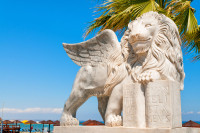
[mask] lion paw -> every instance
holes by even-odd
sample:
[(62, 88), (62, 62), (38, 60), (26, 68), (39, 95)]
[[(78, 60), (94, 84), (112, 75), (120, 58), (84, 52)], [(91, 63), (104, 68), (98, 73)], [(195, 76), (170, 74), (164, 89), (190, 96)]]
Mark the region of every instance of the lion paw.
[(60, 121), (60, 125), (63, 126), (78, 126), (79, 125), (79, 121), (75, 118), (70, 115), (63, 113)]
[(122, 120), (121, 116), (117, 115), (118, 116), (114, 115), (110, 115), (107, 120), (105, 124), (107, 126), (113, 127), (116, 126), (122, 126)]
[(160, 79), (160, 74), (156, 71), (145, 71), (147, 72), (143, 72), (140, 76), (138, 76), (137, 80), (141, 83), (146, 83), (151, 82), (151, 81)]

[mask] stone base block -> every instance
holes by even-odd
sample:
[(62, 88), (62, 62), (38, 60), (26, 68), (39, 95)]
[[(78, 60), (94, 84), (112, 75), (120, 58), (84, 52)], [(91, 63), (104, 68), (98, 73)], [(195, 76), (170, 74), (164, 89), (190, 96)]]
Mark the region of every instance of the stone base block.
[(115, 127), (97, 126), (75, 126), (69, 127), (55, 126), (53, 132), (56, 133), (200, 133), (200, 128), (185, 128), (187, 127), (179, 128), (170, 129), (168, 128), (159, 128), (155, 129), (151, 128), (141, 128), (123, 127)]
[(146, 128), (144, 127), (151, 128), (182, 128), (181, 109), (180, 87), (180, 85), (178, 82), (165, 80), (157, 80), (159, 81), (149, 82), (150, 83), (144, 85), (137, 83), (133, 83), (132, 81), (124, 85), (123, 92), (123, 126), (125, 127)]

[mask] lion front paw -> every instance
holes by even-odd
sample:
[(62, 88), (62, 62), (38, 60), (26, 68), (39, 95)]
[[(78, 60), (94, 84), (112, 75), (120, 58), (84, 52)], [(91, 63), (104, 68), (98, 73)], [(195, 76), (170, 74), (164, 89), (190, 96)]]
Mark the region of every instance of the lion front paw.
[(138, 81), (138, 82), (142, 83), (146, 83), (156, 80), (160, 79), (160, 75), (159, 72), (155, 71), (145, 71), (147, 72), (143, 72), (140, 76), (139, 75), (137, 79)]
[(122, 120), (121, 116), (117, 115), (118, 116), (114, 115), (110, 115), (109, 117), (108, 115), (108, 118), (105, 124), (107, 126), (113, 127), (116, 126), (122, 126)]
[(60, 121), (60, 125), (63, 126), (78, 126), (79, 125), (79, 121), (75, 118), (70, 115), (63, 113)]

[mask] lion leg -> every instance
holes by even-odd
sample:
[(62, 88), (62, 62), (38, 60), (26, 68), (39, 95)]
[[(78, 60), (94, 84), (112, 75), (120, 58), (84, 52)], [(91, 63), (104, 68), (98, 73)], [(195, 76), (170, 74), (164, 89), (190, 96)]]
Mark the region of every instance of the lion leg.
[(109, 99), (108, 104), (106, 111), (105, 118), (105, 125), (108, 126), (122, 126), (122, 120), (121, 115), (123, 99), (123, 92), (122, 83), (119, 84), (113, 88), (113, 90)]
[(98, 97), (98, 109), (102, 117), (102, 118), (104, 121), (105, 123), (105, 116), (107, 105), (109, 98), (109, 96), (101, 96), (103, 97)]
[(79, 107), (89, 98), (89, 96), (83, 92), (79, 91), (77, 94), (77, 91), (72, 91), (72, 92), (69, 98), (66, 102), (64, 106), (63, 112), (61, 117), (61, 121), (60, 119), (61, 126), (68, 126), (79, 125), (79, 122), (76, 118), (76, 112)]
[(107, 74), (106, 67), (102, 66), (94, 67), (88, 66), (84, 66), (86, 67), (82, 67), (79, 71), (74, 82), (73, 88), (69, 98), (68, 99), (65, 104), (64, 107), (60, 122), (61, 124), (61, 126), (66, 126), (79, 125), (79, 121), (75, 118), (76, 116), (76, 112), (79, 107), (91, 96), (96, 95), (96, 93), (103, 91), (103, 87), (105, 83), (107, 76)]

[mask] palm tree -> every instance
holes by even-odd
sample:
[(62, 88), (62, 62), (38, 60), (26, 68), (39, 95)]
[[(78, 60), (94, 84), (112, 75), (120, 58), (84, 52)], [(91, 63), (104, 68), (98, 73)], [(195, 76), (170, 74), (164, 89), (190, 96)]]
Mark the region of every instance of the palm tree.
[(183, 39), (184, 39), (184, 43), (185, 42), (183, 46), (185, 47), (188, 52), (196, 53), (196, 57), (195, 55), (193, 59), (195, 61), (200, 60), (200, 26), (194, 30), (190, 33), (186, 34)]
[(194, 59), (200, 59), (200, 29), (197, 23), (197, 19), (195, 17), (194, 12), (195, 14), (195, 9), (191, 7), (190, 3), (191, 5), (192, 0), (101, 0), (102, 4), (98, 7), (97, 6), (97, 11), (96, 11), (100, 16), (93, 21), (91, 22), (85, 35), (86, 36), (93, 31), (97, 30), (98, 29), (100, 33), (102, 31), (106, 29), (111, 29), (118, 32), (121, 36), (127, 28), (128, 23), (138, 17), (147, 12), (151, 11), (155, 11), (164, 14), (172, 19), (177, 24), (183, 43), (183, 47), (185, 47), (189, 53), (195, 51), (196, 57), (195, 55)]

